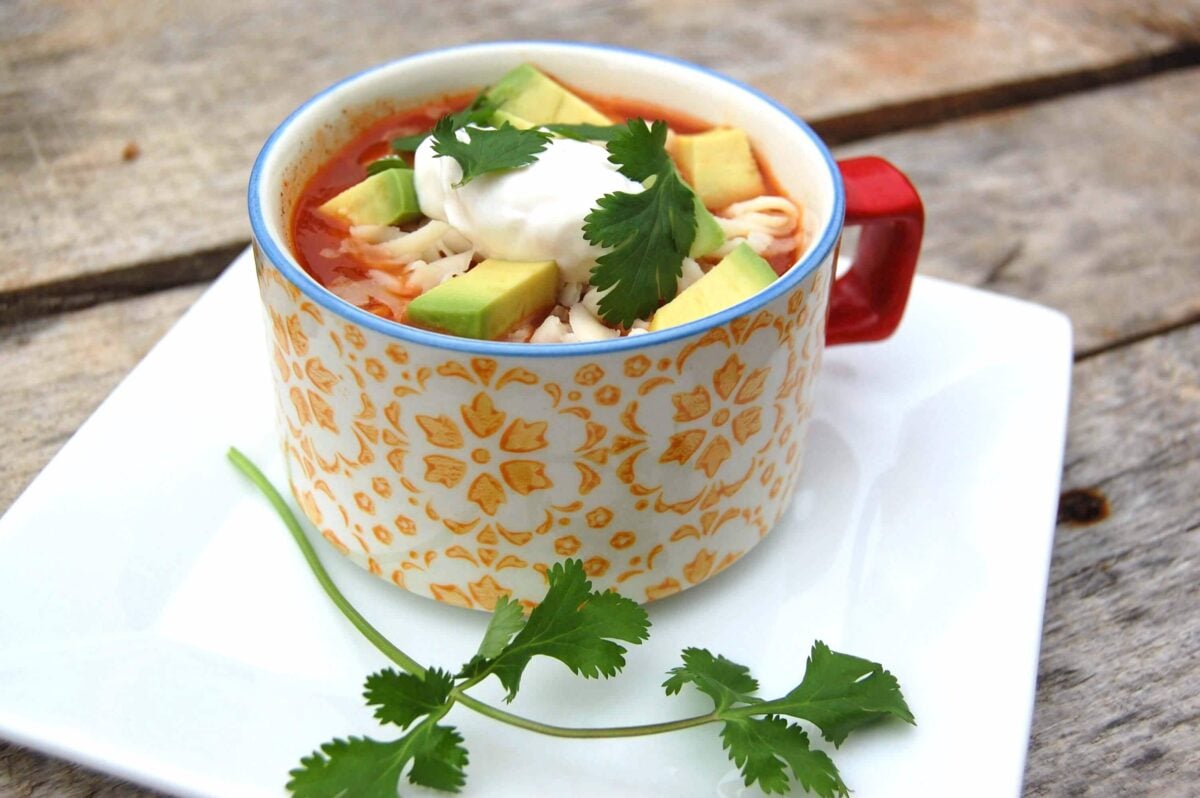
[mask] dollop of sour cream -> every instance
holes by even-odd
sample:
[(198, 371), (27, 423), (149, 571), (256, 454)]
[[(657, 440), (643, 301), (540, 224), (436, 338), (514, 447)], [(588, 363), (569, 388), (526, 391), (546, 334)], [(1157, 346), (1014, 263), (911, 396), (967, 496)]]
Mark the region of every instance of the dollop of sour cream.
[[(473, 242), (478, 252), (486, 257), (508, 260), (556, 260), (562, 281), (584, 283), (604, 250), (586, 241), (582, 231), (585, 216), (595, 208), (600, 197), (613, 192), (639, 193), (644, 187), (619, 173), (602, 145), (567, 139), (552, 138), (533, 164), (513, 170), (485, 174), (460, 187), (455, 186), (462, 178), (461, 166), (452, 158), (438, 156), (433, 150), (433, 140), (430, 136), (416, 149), (414, 164), (414, 185), (423, 215), (446, 222)], [(460, 140), (468, 140), (469, 128), (457, 131)]]

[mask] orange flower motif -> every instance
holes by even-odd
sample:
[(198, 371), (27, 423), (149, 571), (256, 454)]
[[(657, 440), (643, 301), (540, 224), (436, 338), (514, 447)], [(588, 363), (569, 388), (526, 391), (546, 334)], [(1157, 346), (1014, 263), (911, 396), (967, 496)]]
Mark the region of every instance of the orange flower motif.
[(624, 366), (624, 372), (628, 377), (635, 378), (640, 377), (648, 371), (652, 364), (648, 357), (644, 355), (636, 355), (626, 360)]
[(604, 370), (598, 365), (594, 363), (589, 363), (578, 370), (575, 376), (575, 381), (579, 384), (585, 386), (592, 386), (598, 383), (604, 377)]
[[(450, 451), (468, 450), (469, 454), (463, 458), (445, 454), (433, 454), (423, 457), (426, 468), (425, 479), (452, 488), (471, 476), (466, 498), (491, 517), (508, 499), (506, 488), (522, 496), (550, 487), (554, 484), (546, 474), (544, 462), (524, 457), (505, 458), (504, 454), (530, 454), (548, 446), (545, 436), (548, 425), (543, 421), (529, 422), (516, 417), (509, 423), (505, 412), (496, 408), (487, 393), (479, 392), (469, 405), (460, 406), (461, 425), (447, 415), (431, 416), (417, 415), (415, 419), (431, 445)], [(468, 432), (472, 439), (468, 444)]]
[(747, 374), (745, 365), (735, 352), (713, 373), (712, 392), (705, 385), (698, 385), (691, 390), (672, 395), (672, 402), (676, 410), (673, 419), (684, 424), (697, 425), (671, 435), (666, 448), (659, 458), (662, 463), (675, 462), (684, 465), (694, 460), (693, 467), (713, 478), (733, 452), (729, 436), (741, 445), (761, 429), (761, 406), (751, 406), (762, 394), (770, 370), (764, 368), (756, 369)]

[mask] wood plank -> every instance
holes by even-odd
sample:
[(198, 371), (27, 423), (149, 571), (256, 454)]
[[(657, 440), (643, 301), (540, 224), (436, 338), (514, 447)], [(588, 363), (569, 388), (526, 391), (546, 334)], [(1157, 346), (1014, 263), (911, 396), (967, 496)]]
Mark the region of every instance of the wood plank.
[(1112, 514), (1092, 525), (1059, 525), (1052, 563), (1026, 790), (1029, 796), (1096, 795), (1192, 795), (1200, 781), (1200, 694), (1195, 690), (1196, 664), (1200, 659), (1200, 580), (1196, 577), (1200, 554), (1200, 449), (1200, 324), (1083, 361), (1076, 366), (1064, 485), (1068, 489), (1093, 489), (1106, 498)]
[(206, 287), (191, 286), (98, 306), (84, 311), (0, 327), (0, 368), (5, 376), (0, 385), (0, 441), (4, 441), (5, 455), (0, 460), (0, 508), (6, 509), (40, 469)]
[(881, 124), (859, 116), (881, 108), (903, 123), (906, 104), (917, 103), (928, 112), (948, 113), (982, 90), (1067, 75), (1100, 73), (1183, 50), (1194, 60), (1200, 17), (1198, 0), (1131, 4), (1114, 0), (1037, 4), (1007, 0), (982, 5), (956, 0), (917, 5), (894, 0), (864, 5), (835, 2), (757, 4), (750, 12), (736, 0), (621, 3), (567, 0), (527, 7), (504, 0), (482, 0), (465, 15), (444, 4), (353, 2), (317, 4), (232, 0), (153, 5), (135, 0), (6, 3), (0, 10), (0, 240), (0, 298), (12, 308), (13, 292), (39, 286), (51, 309), (87, 302), (94, 285), (80, 278), (149, 265), (123, 277), (161, 286), (156, 264), (178, 265), (179, 259), (245, 241), (244, 187), (251, 160), (271, 128), (305, 97), (343, 75), (412, 51), (479, 39), (546, 38), (600, 41), (667, 52), (720, 69), (754, 84), (804, 114), (849, 128)]
[(1075, 324), (1076, 352), (1087, 353), (1200, 318), (1200, 226), (1195, 222), (1200, 172), (1200, 69), (1191, 69), (1134, 83), (858, 143), (838, 150), (839, 156), (873, 153), (888, 158), (906, 172), (921, 191), (927, 210), (927, 231), (919, 268), (922, 272), (1036, 301), (1065, 311)]

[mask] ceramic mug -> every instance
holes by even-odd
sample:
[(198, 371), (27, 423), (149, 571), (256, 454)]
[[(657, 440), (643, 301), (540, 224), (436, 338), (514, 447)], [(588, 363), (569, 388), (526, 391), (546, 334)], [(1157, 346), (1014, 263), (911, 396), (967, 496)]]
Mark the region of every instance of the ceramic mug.
[[(646, 53), (586, 44), (519, 42), (461, 46), (414, 55), (347, 78), (306, 102), (273, 131), (253, 167), (248, 198), (259, 284), (269, 330), (280, 432), (295, 500), (328, 542), (361, 566), (407, 590), (463, 607), (491, 609), (501, 593), (532, 604), (545, 592), (544, 572), (556, 560), (579, 558), (597, 589), (612, 589), (641, 602), (662, 598), (708, 579), (733, 564), (769, 532), (785, 510), (800, 468), (814, 380), (825, 344), (879, 340), (898, 325), (913, 276), (923, 225), (922, 205), (907, 178), (879, 158), (836, 162), (814, 132), (791, 112), (753, 89), (693, 64)], [(367, 121), (430, 99), (483, 86), (525, 61), (588, 93), (632, 98), (720, 125), (741, 126), (785, 193), (804, 207), (808, 242), (800, 260), (778, 280), (751, 298), (705, 319), (657, 332), (601, 342), (539, 345), (455, 338), (397, 324), (358, 309), (324, 289), (305, 272), (291, 252), (288, 221), (305, 180)], [(844, 223), (863, 225), (853, 269), (834, 281), (834, 261)]]

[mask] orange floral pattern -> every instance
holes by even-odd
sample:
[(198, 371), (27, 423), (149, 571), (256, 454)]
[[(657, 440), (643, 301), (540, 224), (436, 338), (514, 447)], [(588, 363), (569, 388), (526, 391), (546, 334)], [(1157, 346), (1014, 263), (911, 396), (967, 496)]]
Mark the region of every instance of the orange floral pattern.
[(597, 586), (644, 601), (662, 598), (710, 578), (732, 564), (770, 530), (784, 512), (798, 474), (813, 380), (822, 352), (828, 264), (765, 308), (687, 339), (638, 350), (587, 357), (539, 358), (479, 357), (402, 342), (344, 320), (311, 302), (256, 251), (281, 433), (294, 496), (303, 512), (329, 543), (365, 569), (408, 590), (459, 606), (491, 610), (502, 594), (532, 605), (545, 590), (544, 575), (553, 561), (578, 557)]

